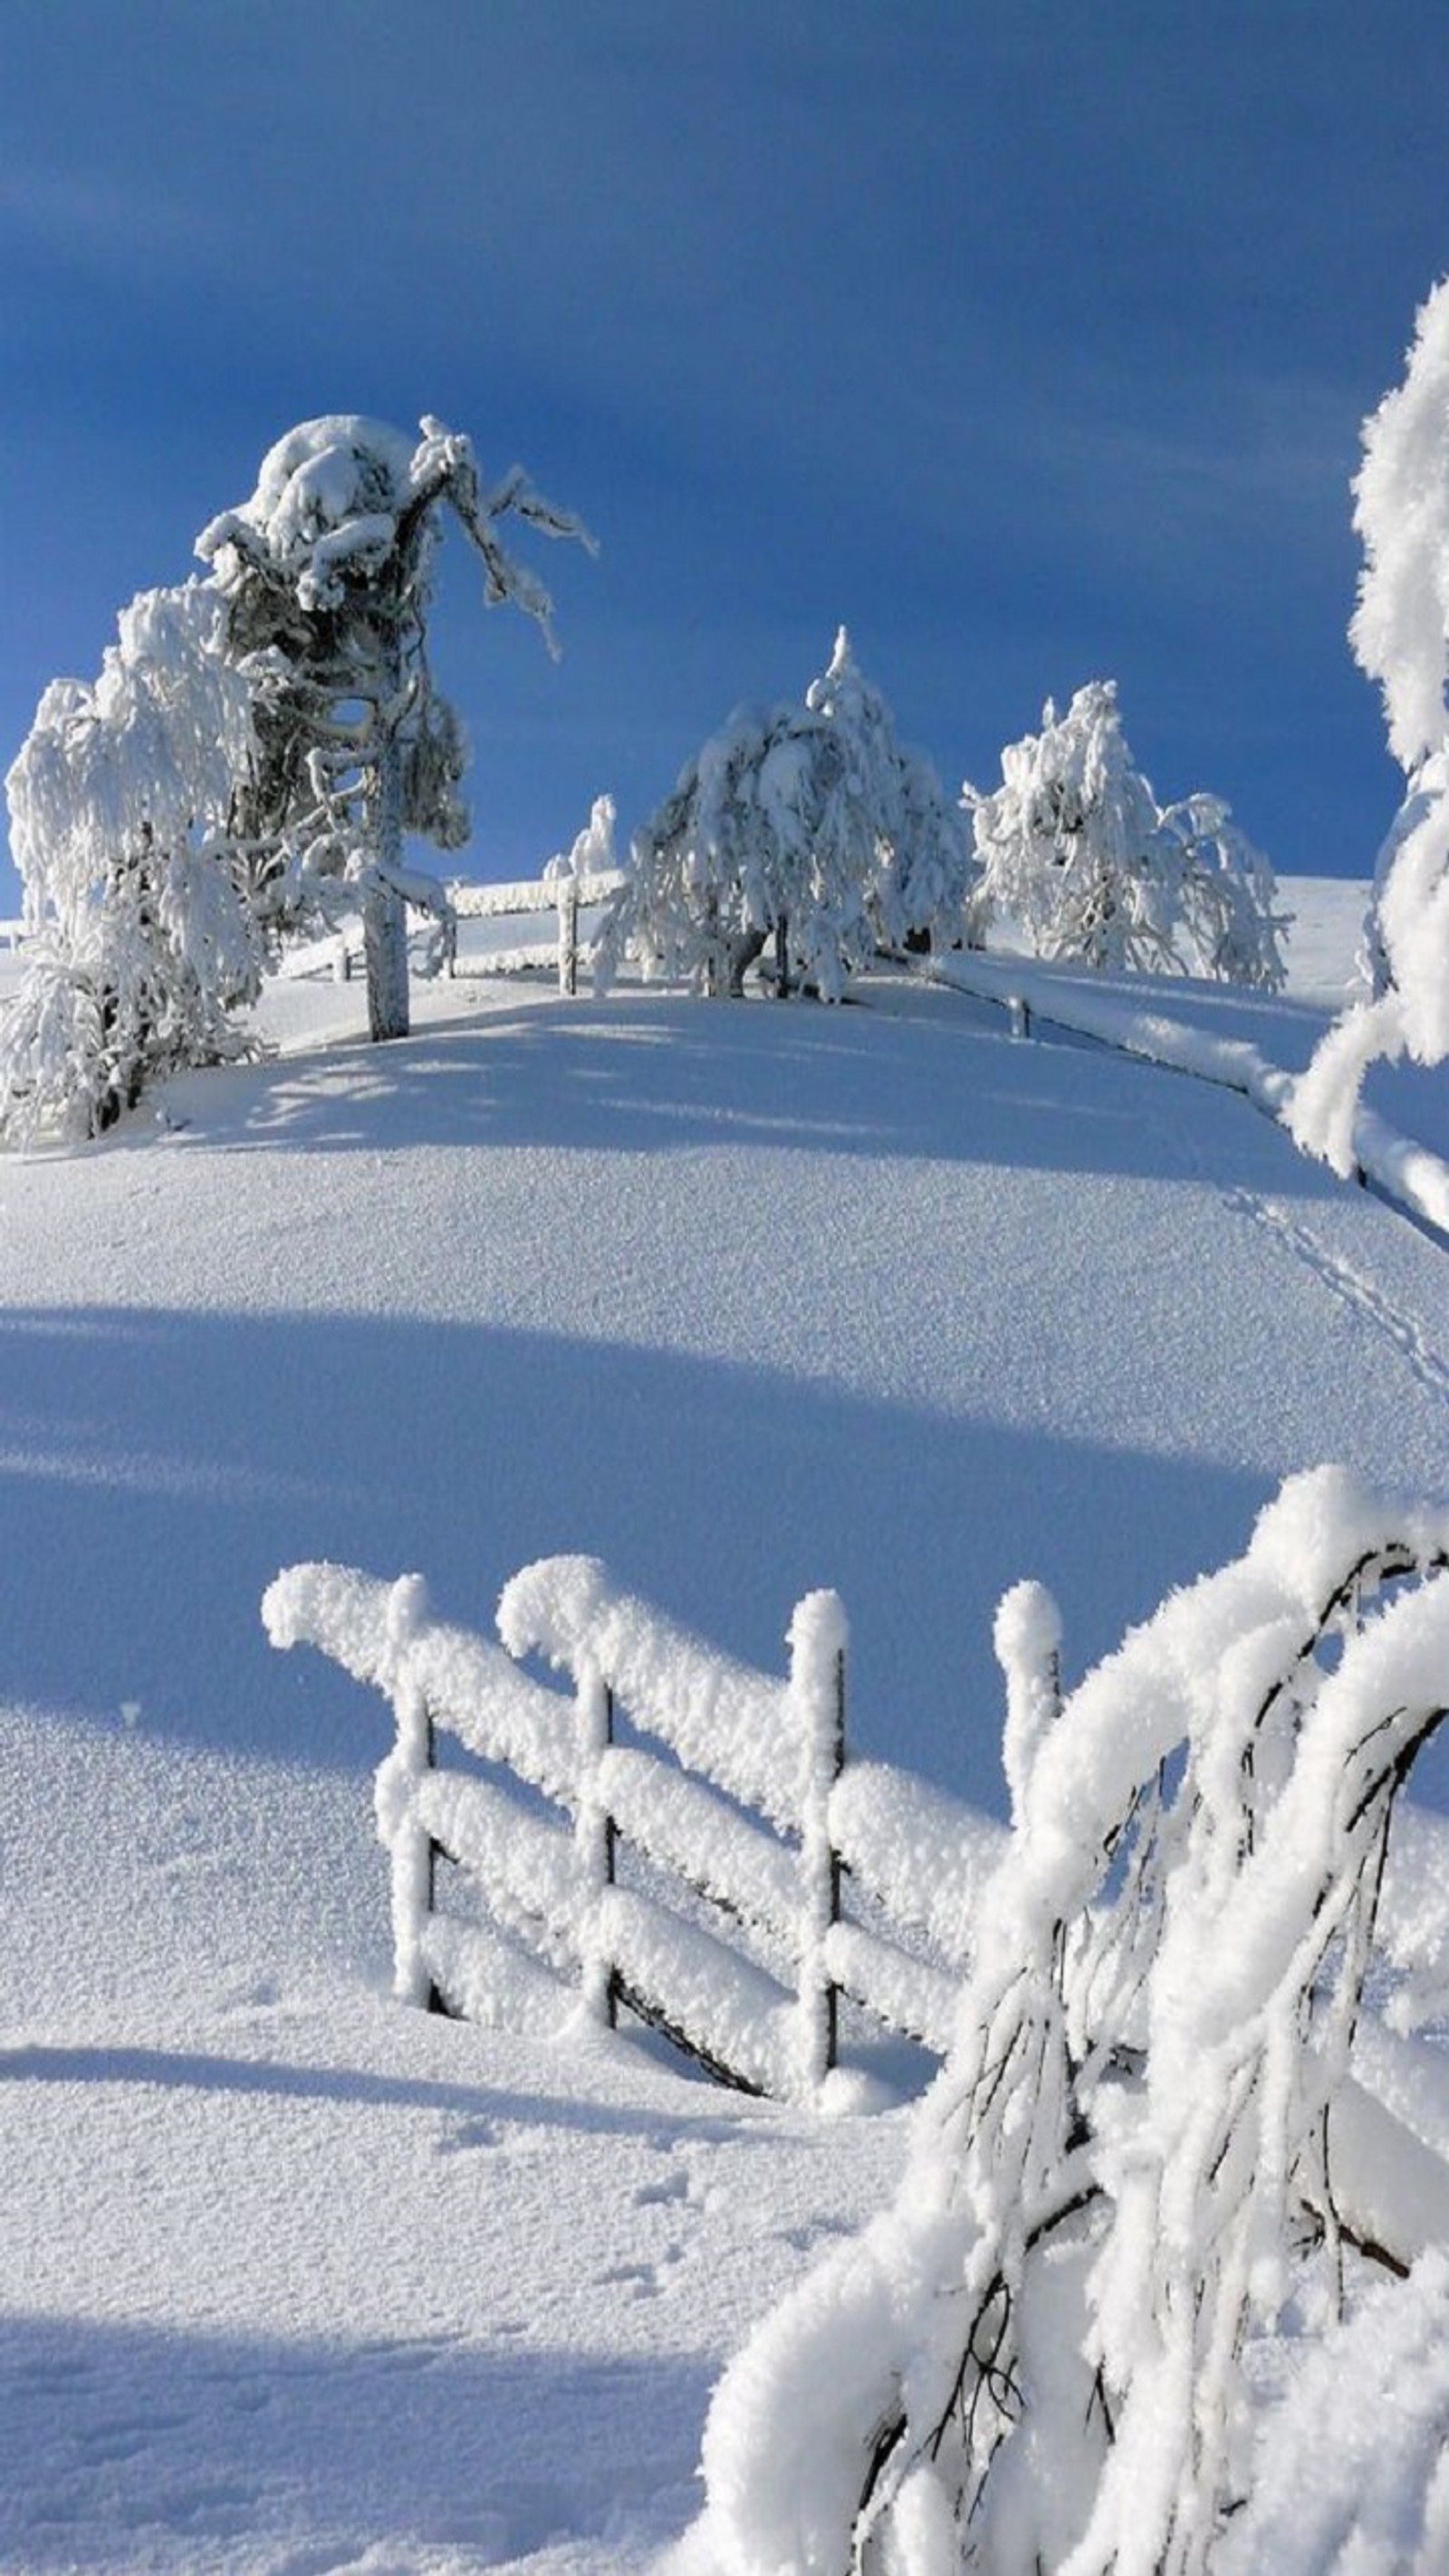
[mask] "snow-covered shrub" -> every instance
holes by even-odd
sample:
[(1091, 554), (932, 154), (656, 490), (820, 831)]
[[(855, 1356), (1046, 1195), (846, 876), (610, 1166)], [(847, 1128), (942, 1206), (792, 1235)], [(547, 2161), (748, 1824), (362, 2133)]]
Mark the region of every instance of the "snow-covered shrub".
[(1199, 791), (1164, 808), (1159, 818), (1160, 832), (1180, 845), (1180, 921), (1173, 938), (1177, 959), (1192, 975), (1277, 991), (1285, 984), (1287, 969), (1282, 939), (1292, 917), (1276, 909), (1278, 885), (1269, 862), (1238, 828), (1225, 801)]
[[(1064, 1700), (1057, 1691), (1055, 1610), (1036, 1585), (1006, 1596), (996, 1634), (1008, 1678), (1012, 1839), (986, 1890), (952, 2055), (918, 2116), (913, 2153), (895, 2205), (803, 2282), (729, 2369), (714, 2399), (703, 2448), (708, 2500), (690, 2566), (940, 2576), (971, 2567), (1002, 2576), (1168, 2576), (1260, 2566), (1322, 2576), (1321, 2530), (1283, 2501), (1320, 2486), (1321, 2427), (1352, 2406), (1358, 2357), (1376, 2344), (1418, 2350), (1444, 2309), (1442, 2260), (1418, 2268), (1426, 2227), (1407, 2183), (1425, 2150), (1352, 2072), (1395, 1796), (1449, 1700), (1449, 1512), (1401, 1509), (1333, 1469), (1292, 1480), (1261, 1517), (1244, 1558), (1175, 1595)], [(1443, 2372), (1426, 2378), (1396, 2491), (1326, 2464), (1346, 2509), (1342, 2530), (1445, 2526)], [(1243, 2555), (1243, 2531), (1273, 2534), (1267, 2556)], [(1437, 2167), (1436, 2234), (1449, 2207), (1449, 2176)], [(1285, 2395), (1255, 2365), (1276, 2351)], [(1403, 2565), (1346, 2551), (1337, 2566)], [(1386, 2286), (1355, 2306), (1376, 2270)]]
[(552, 650), (551, 602), (539, 580), (504, 549), (496, 525), (510, 514), (551, 536), (589, 537), (576, 519), (546, 502), (515, 467), (493, 488), (483, 486), (472, 442), (425, 416), (418, 439), (374, 420), (339, 414), (299, 424), (267, 453), (251, 500), (211, 521), (196, 542), (229, 611), (231, 650), (254, 671), (259, 752), (244, 798), (250, 837), (273, 850), (273, 910), (327, 906), (329, 880), (363, 916), (371, 1028), (375, 1038), (405, 1034), (409, 1022), (406, 905), (427, 903), (448, 914), (441, 890), (403, 867), (403, 834), (412, 831), (448, 850), (466, 839), (469, 819), (459, 790), (466, 757), (459, 720), (433, 684), (426, 646), (431, 575), (445, 504), (482, 557), (489, 605), (512, 601), (537, 621)]
[(849, 973), (867, 964), (877, 948), (919, 937), (952, 944), (972, 934), (974, 875), (966, 837), (926, 758), (899, 745), (886, 703), (860, 672), (842, 628), (829, 667), (799, 701), (766, 710), (740, 708), (686, 765), (673, 792), (633, 841), (630, 872), (601, 944), (600, 967), (606, 981), (627, 952), (649, 973), (687, 980), (708, 992), (739, 992), (746, 969), (774, 936), (783, 971), (831, 1001), (840, 997)]
[(1381, 685), (1391, 750), (1406, 772), (1406, 797), (1379, 854), (1365, 939), (1372, 998), (1351, 1008), (1325, 1038), (1290, 1102), (1287, 1121), (1298, 1142), (1346, 1175), (1354, 1167), (1354, 1118), (1363, 1077), (1372, 1061), (1405, 1057), (1428, 1067), (1449, 1058), (1449, 595), (1449, 285), (1446, 278), (1421, 307), (1402, 385), (1390, 392), (1363, 424), (1363, 460), (1354, 484), (1354, 523), (1366, 557), (1348, 635), (1361, 668)]
[(1114, 681), (1096, 681), (1077, 691), (1063, 717), (1048, 700), (1040, 731), (1002, 750), (1003, 785), (986, 796), (967, 784), (964, 793), (990, 907), (1013, 918), (1040, 956), (1081, 962), (1098, 969), (1196, 973), (1275, 988), (1285, 977), (1272, 871), (1238, 831), (1221, 799), (1197, 793), (1162, 812), (1123, 735)]
[(32, 961), (0, 1031), (0, 1132), (22, 1144), (50, 1134), (84, 1138), (110, 1124), (156, 1073), (240, 1052), (232, 1013), (257, 992), (263, 956), (242, 858), (230, 832), (237, 784), (254, 755), (251, 678), (229, 655), (225, 606), (207, 585), (142, 593), (124, 612), (96, 683), (52, 682), (7, 779), (12, 849), (24, 882), (27, 924), (36, 939)]

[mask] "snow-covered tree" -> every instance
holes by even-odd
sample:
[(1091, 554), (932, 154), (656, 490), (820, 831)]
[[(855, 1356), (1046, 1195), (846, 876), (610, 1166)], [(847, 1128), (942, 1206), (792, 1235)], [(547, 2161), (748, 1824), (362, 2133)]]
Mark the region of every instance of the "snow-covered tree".
[(608, 928), (603, 958), (606, 973), (627, 949), (650, 971), (686, 978), (707, 991), (739, 992), (744, 971), (774, 937), (781, 991), (792, 977), (831, 1000), (840, 997), (849, 973), (867, 964), (877, 948), (922, 935), (950, 944), (972, 933), (974, 873), (966, 837), (925, 756), (900, 747), (886, 703), (859, 671), (842, 628), (829, 667), (804, 696), (762, 712), (744, 707), (688, 762), (673, 792), (633, 842), (630, 876)]
[[(1244, 1558), (1178, 1594), (1063, 1698), (1056, 1607), (1038, 1584), (1017, 1587), (998, 1612), (1013, 1831), (982, 1901), (952, 2055), (918, 2115), (913, 2153), (894, 2205), (805, 2279), (724, 2376), (705, 2433), (706, 2512), (693, 2565), (715, 2571), (786, 2566), (816, 2576), (947, 2576), (971, 2568), (1002, 2576), (1234, 2576), (1441, 2563), (1449, 2532), (1440, 2376), (1391, 2462), (1323, 2460), (1318, 2420), (1361, 2408), (1382, 2431), (1391, 2411), (1350, 2376), (1376, 2345), (1408, 2349), (1445, 2329), (1444, 2192), (1423, 2197), (1425, 2150), (1353, 2069), (1372, 1957), (1376, 2009), (1392, 1994), (1392, 1960), (1375, 1944), (1396, 1794), (1449, 1703), (1449, 1513), (1392, 1503), (1336, 1469), (1292, 1480), (1260, 1519)], [(1284, 2319), (1316, 2352), (1310, 2407), (1269, 2367)], [(1390, 2479), (1398, 2529), (1438, 2534), (1423, 2556), (1364, 2554)]]
[(237, 787), (255, 757), (251, 679), (229, 651), (225, 605), (210, 585), (142, 593), (124, 612), (95, 684), (58, 680), (45, 691), (32, 729), (7, 778), (12, 848), (22, 880), (33, 959), (0, 1029), (0, 1132), (23, 1144), (47, 1133), (84, 1137), (108, 1127), (154, 1074), (242, 1051), (231, 1014), (257, 992), (263, 956), (244, 860), (233, 831)]
[(824, 808), (815, 832), (824, 848), (837, 847), (862, 872), (867, 920), (877, 946), (892, 950), (918, 943), (948, 947), (979, 936), (982, 920), (977, 873), (960, 810), (949, 804), (934, 766), (924, 754), (900, 743), (890, 706), (860, 669), (842, 626), (828, 670), (806, 690), (806, 709), (826, 721), (839, 756), (824, 763), (819, 790)]
[(1163, 838), (1177, 841), (1180, 920), (1173, 941), (1178, 961), (1190, 974), (1277, 991), (1287, 979), (1283, 937), (1291, 917), (1277, 909), (1278, 884), (1267, 858), (1239, 830), (1225, 801), (1201, 790), (1164, 808), (1158, 819)]
[(260, 750), (243, 802), (249, 838), (271, 852), (273, 906), (325, 902), (330, 882), (363, 911), (371, 1033), (379, 1039), (406, 1033), (409, 1022), (406, 904), (447, 912), (442, 890), (405, 867), (402, 840), (409, 831), (451, 849), (466, 839), (469, 821), (459, 791), (466, 756), (455, 712), (434, 686), (426, 647), (432, 565), (445, 509), (482, 556), (489, 605), (511, 601), (536, 620), (553, 651), (550, 598), (535, 576), (504, 549), (497, 524), (511, 515), (549, 535), (590, 540), (577, 519), (545, 502), (517, 468), (486, 488), (470, 441), (425, 416), (419, 439), (365, 417), (334, 415), (300, 424), (268, 451), (251, 500), (211, 521), (196, 543), (230, 612), (231, 648), (256, 674), (255, 718)]
[(1354, 522), (1366, 558), (1348, 634), (1360, 667), (1381, 687), (1391, 750), (1406, 772), (1406, 796), (1378, 857), (1365, 943), (1372, 997), (1349, 1010), (1324, 1039), (1291, 1102), (1287, 1121), (1299, 1142), (1345, 1174), (1354, 1167), (1354, 1118), (1365, 1072), (1376, 1059), (1406, 1057), (1427, 1067), (1449, 1058), (1449, 521), (1449, 284), (1440, 282), (1421, 309), (1404, 379), (1363, 423), (1363, 458), (1354, 485)]
[(7, 780), (12, 846), (23, 880), (34, 959), (0, 1031), (0, 1132), (19, 1142), (47, 1133), (90, 1135), (109, 1124), (156, 1073), (241, 1052), (234, 1011), (255, 997), (266, 953), (285, 927), (337, 910), (362, 910), (373, 1035), (400, 1035), (408, 1025), (406, 905), (432, 910), (446, 934), (451, 914), (441, 889), (403, 864), (406, 831), (454, 848), (466, 835), (461, 727), (432, 682), (426, 649), (430, 570), (445, 507), (483, 556), (488, 602), (515, 601), (552, 637), (548, 594), (502, 547), (497, 524), (511, 514), (551, 535), (587, 536), (577, 522), (541, 499), (517, 469), (485, 489), (470, 442), (425, 418), (419, 439), (351, 415), (302, 423), (268, 452), (252, 500), (212, 522), (197, 542), (207, 577), (142, 595), (124, 612), (96, 683), (54, 682)]
[(965, 788), (986, 895), (994, 911), (1010, 915), (1039, 955), (1117, 971), (1194, 972), (1275, 987), (1284, 974), (1271, 870), (1232, 824), (1228, 808), (1217, 798), (1196, 794), (1163, 812), (1134, 762), (1121, 725), (1115, 682), (1097, 680), (1078, 691), (1062, 717), (1048, 700), (1040, 731), (1002, 750), (1003, 785), (989, 795)]

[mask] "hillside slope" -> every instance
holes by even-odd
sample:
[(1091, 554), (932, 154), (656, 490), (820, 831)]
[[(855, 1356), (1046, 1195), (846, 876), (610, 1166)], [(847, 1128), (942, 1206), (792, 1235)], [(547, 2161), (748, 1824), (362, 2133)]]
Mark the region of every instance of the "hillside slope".
[(319, 1659), (270, 1652), (257, 1605), (277, 1567), (303, 1556), (426, 1573), (440, 1610), (486, 1629), (501, 1581), (535, 1555), (582, 1549), (701, 1633), (773, 1671), (797, 1595), (832, 1583), (852, 1616), (851, 1738), (1001, 1812), (991, 1608), (1028, 1571), (1057, 1590), (1075, 1673), (1176, 1582), (1233, 1552), (1284, 1473), (1331, 1456), (1414, 1490), (1443, 1491), (1449, 1409), (1444, 1255), (1381, 1207), (1329, 1180), (1241, 1101), (1081, 1046), (1012, 1043), (988, 1008), (883, 978), (860, 1007), (829, 1013), (623, 995), (605, 1006), (460, 983), (427, 999), (413, 1040), (381, 1052), (326, 1024), (356, 993), (278, 996), (294, 1051), (267, 1067), (178, 1081), (151, 1117), (83, 1155), (0, 1164), (0, 1780), (0, 2146), (7, 2178), (0, 2343), (13, 2399), (0, 2430), (0, 2567), (29, 2570), (633, 2569), (686, 2520), (704, 2396), (722, 2360), (825, 2234), (853, 2224), (888, 2191), (904, 2146), (901, 2112), (820, 2125), (710, 2093), (632, 2044), (432, 2024), (389, 2003), (385, 1879), (368, 1794), (387, 1712)]

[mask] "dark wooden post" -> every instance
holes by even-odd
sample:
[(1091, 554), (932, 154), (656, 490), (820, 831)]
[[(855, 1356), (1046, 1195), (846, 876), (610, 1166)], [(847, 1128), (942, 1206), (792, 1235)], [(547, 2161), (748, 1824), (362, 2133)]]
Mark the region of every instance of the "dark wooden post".
[(575, 1831), (581, 1883), (582, 1996), (588, 2015), (611, 2028), (617, 2023), (619, 1979), (600, 1924), (603, 1898), (615, 1882), (617, 1835), (600, 1769), (613, 1737), (613, 1693), (598, 1669), (587, 1664), (577, 1675), (577, 1708), (579, 1723), (579, 1776)]
[[(436, 1838), (429, 1833), (427, 1844), (425, 1893), (427, 1918), (431, 1919), (436, 1910), (438, 1860), (447, 1857)], [(429, 1973), (427, 1981), (426, 2010), (431, 2014), (448, 2016), (449, 2008), (441, 1989)], [(426, 1767), (429, 1772), (436, 1770), (436, 1726), (430, 1706), (426, 1718)]]
[(558, 906), (559, 934), (559, 987), (562, 997), (576, 997), (578, 977), (578, 934), (579, 900), (576, 879), (570, 876), (560, 891)]
[(843, 1605), (832, 1591), (812, 1593), (797, 1605), (790, 1629), (791, 1661), (790, 1693), (801, 1735), (801, 1900), (799, 1988), (802, 2090), (814, 2091), (838, 2060), (838, 1990), (828, 1967), (829, 1933), (840, 1916), (842, 1865), (831, 1836), (830, 1801), (845, 1759), (845, 1670), (848, 1635)]

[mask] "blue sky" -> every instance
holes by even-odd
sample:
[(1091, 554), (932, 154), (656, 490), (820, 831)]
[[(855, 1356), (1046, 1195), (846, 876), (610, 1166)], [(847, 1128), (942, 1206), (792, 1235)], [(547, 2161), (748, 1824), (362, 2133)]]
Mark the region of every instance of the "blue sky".
[[(1442, 0), (854, 0), (428, 0), (98, 0), (0, 0), (0, 760), (8, 765), (50, 676), (91, 676), (133, 591), (186, 576), (200, 526), (251, 492), (262, 452), (296, 419), (358, 409), (410, 426), (427, 410), (472, 433), (489, 472), (515, 461), (591, 523), (603, 550), (531, 549), (557, 598), (561, 666), (514, 611), (484, 611), (475, 561), (446, 548), (434, 624), (435, 667), (469, 726), (478, 875), (532, 873), (609, 788), (632, 826), (735, 703), (803, 690), (848, 622), (859, 660), (950, 784), (997, 782), (1000, 749), (1090, 677), (1117, 677), (1128, 739), (1162, 799), (1211, 787), (1281, 869), (1366, 874), (1398, 792), (1376, 699), (1344, 643), (1358, 563), (1348, 492), (1363, 415), (1399, 376), (1417, 305), (1449, 263), (1442, 104), (1449, 95), (1449, 9)], [(18, 906), (17, 882), (0, 856), (0, 916)]]

